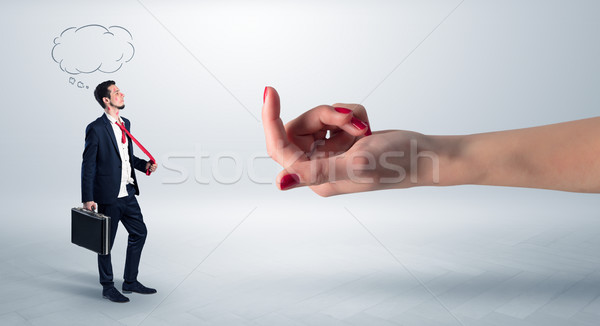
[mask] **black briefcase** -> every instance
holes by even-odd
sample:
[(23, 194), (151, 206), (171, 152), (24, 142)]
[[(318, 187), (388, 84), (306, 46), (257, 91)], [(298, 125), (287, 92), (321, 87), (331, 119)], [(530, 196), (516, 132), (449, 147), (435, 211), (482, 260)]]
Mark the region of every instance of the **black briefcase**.
[(72, 224), (71, 233), (71, 241), (72, 243), (93, 251), (101, 255), (106, 255), (110, 253), (110, 227), (111, 221), (110, 217), (82, 208), (72, 208), (71, 211)]

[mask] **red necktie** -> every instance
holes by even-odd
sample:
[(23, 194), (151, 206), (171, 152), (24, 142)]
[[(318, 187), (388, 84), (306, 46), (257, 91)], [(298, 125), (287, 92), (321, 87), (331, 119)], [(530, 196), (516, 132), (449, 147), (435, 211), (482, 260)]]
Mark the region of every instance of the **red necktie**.
[[(122, 130), (122, 143), (126, 143), (126, 134), (150, 159), (150, 165), (155, 164), (155, 160), (151, 154), (137, 141), (125, 127), (124, 124), (120, 124), (118, 121), (114, 123), (116, 123), (118, 127)], [(146, 171), (146, 175), (150, 176), (151, 172), (148, 168)]]

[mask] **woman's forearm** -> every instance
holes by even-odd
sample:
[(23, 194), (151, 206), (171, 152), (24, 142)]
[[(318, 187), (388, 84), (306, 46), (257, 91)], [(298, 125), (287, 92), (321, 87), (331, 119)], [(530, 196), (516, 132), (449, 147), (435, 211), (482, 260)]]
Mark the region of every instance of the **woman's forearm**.
[(440, 185), (470, 184), (538, 188), (582, 192), (600, 192), (600, 117), (536, 127), (462, 136), (433, 136), (434, 143), (440, 156)]

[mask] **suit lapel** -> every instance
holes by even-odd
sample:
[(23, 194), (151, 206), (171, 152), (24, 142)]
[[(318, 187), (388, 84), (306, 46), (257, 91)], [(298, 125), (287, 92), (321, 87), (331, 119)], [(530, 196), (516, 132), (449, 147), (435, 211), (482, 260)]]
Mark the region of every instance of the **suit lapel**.
[(115, 135), (113, 130), (109, 119), (107, 118), (105, 114), (102, 116), (104, 123), (105, 121), (105, 127), (108, 133), (109, 139), (111, 139), (113, 145), (118, 155), (118, 156), (120, 160), (120, 155), (118, 145), (116, 141)]

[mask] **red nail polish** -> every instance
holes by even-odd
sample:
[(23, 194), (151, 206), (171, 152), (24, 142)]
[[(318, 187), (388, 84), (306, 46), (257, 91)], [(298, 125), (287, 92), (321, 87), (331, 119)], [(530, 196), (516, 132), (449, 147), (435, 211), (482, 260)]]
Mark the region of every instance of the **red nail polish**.
[(280, 186), (281, 190), (285, 190), (289, 189), (298, 184), (300, 180), (298, 175), (296, 174), (288, 174), (283, 176), (280, 182)]
[(263, 104), (264, 104), (268, 90), (268, 87), (265, 87), (263, 97)]
[(347, 114), (353, 112), (350, 109), (338, 107), (335, 107), (334, 110), (340, 113)]
[(373, 134), (372, 133), (370, 127), (369, 127), (365, 134), (365, 136), (369, 136)]
[(351, 120), (352, 125), (356, 128), (360, 130), (362, 130), (366, 128), (367, 126), (365, 123), (358, 119), (354, 117)]

